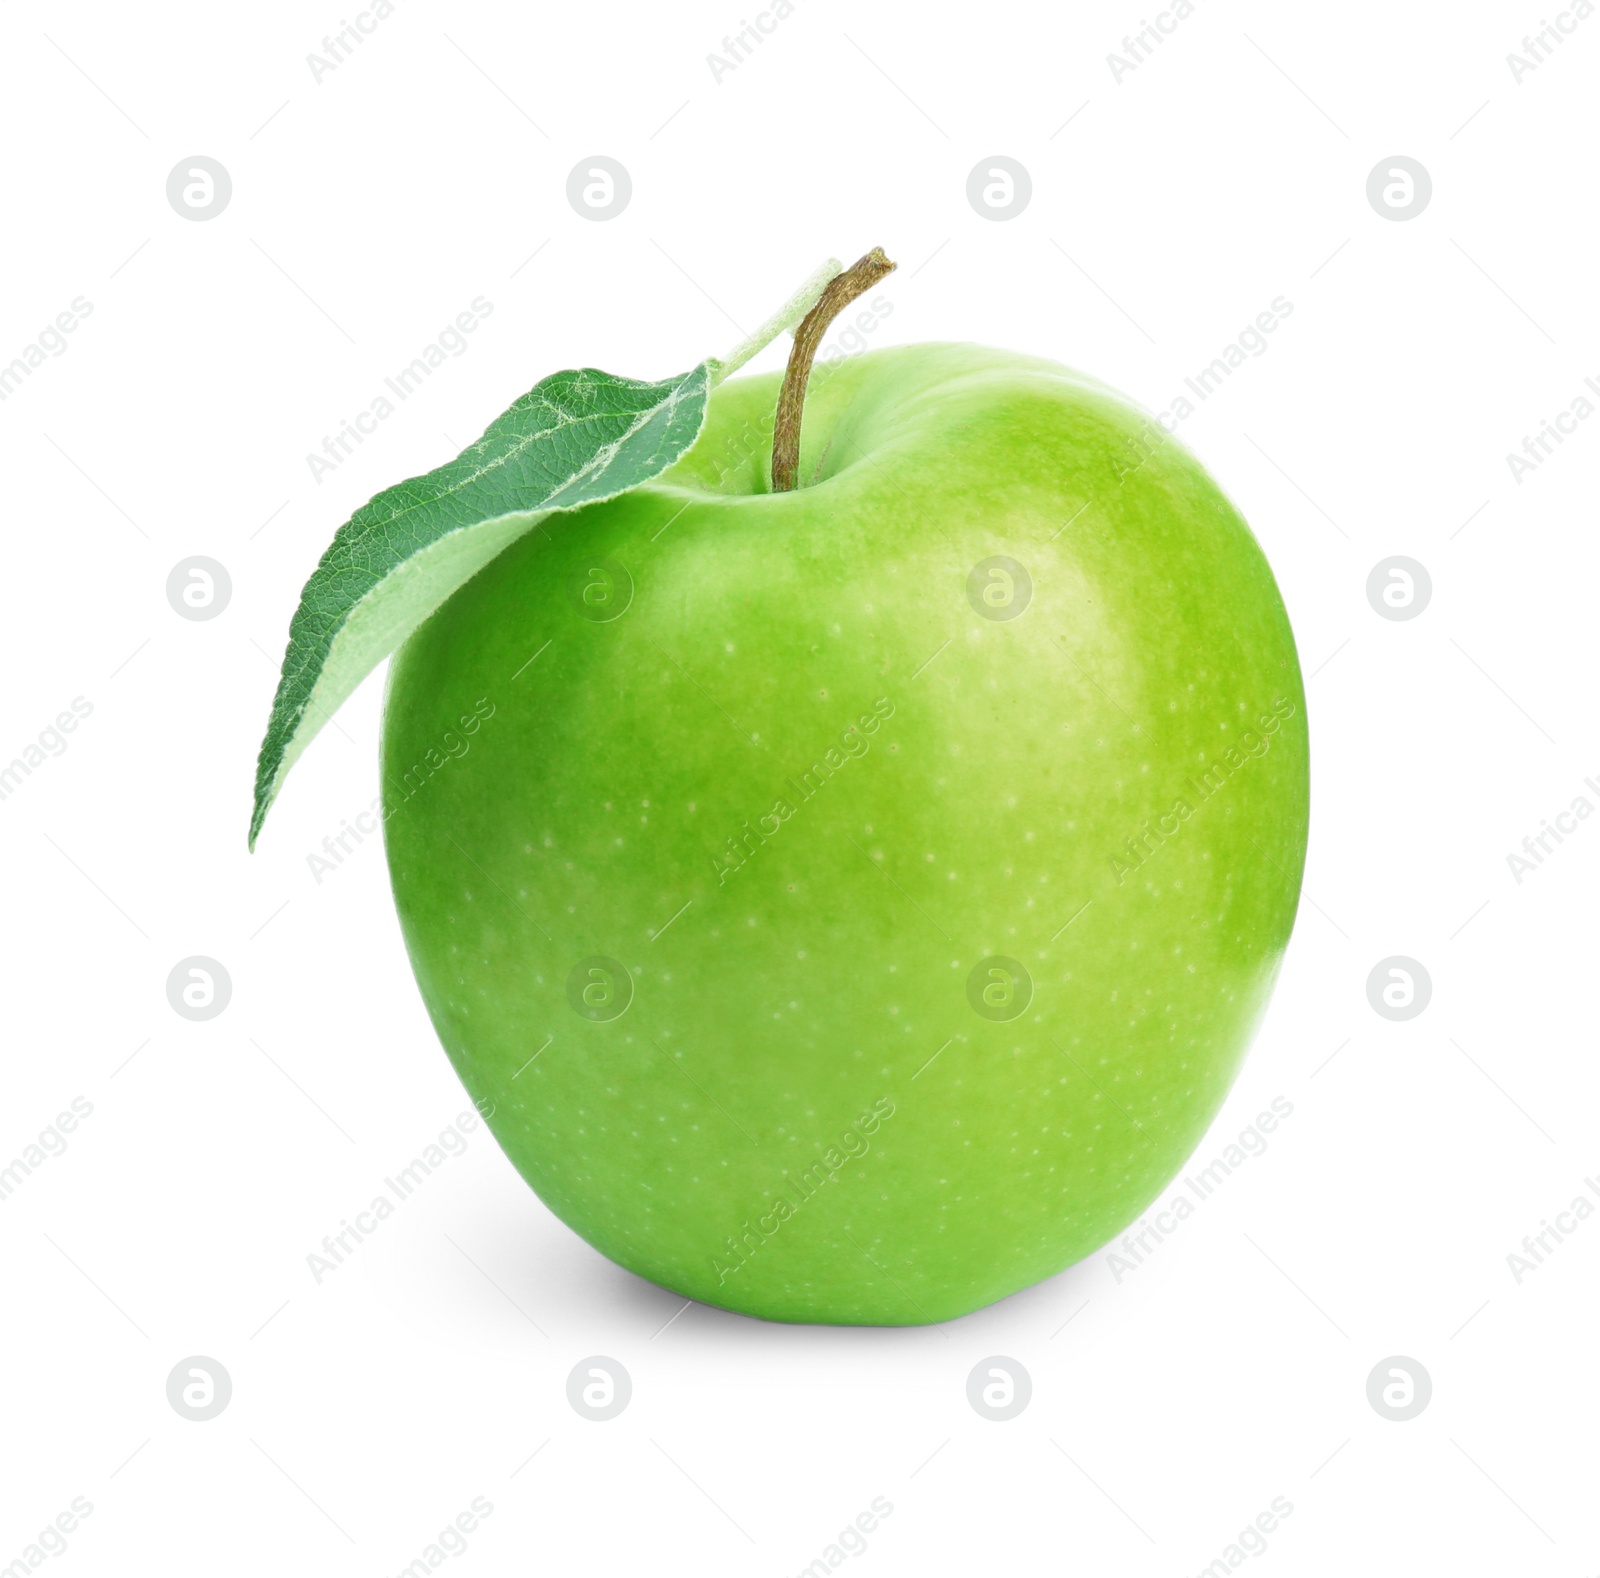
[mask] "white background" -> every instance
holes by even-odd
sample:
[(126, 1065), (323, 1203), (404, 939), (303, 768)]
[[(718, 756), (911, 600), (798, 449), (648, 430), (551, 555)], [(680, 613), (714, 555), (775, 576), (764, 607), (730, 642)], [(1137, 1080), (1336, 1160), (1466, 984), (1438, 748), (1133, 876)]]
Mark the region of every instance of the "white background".
[[(79, 695), (93, 715), (1, 804), (6, 985), (0, 1165), (80, 1096), (94, 1113), (0, 1204), (0, 1566), (79, 1495), (93, 1507), (49, 1572), (397, 1574), (477, 1495), (494, 1508), (448, 1571), (795, 1574), (880, 1495), (895, 1509), (847, 1566), (875, 1572), (1199, 1573), (1277, 1496), (1294, 1506), (1250, 1569), (1587, 1575), (1600, 1565), (1594, 1484), (1600, 1222), (1584, 1222), (1519, 1284), (1506, 1257), (1600, 1173), (1591, 981), (1597, 824), (1587, 821), (1519, 884), (1505, 859), (1600, 774), (1594, 698), (1596, 421), (1518, 483), (1504, 457), (1598, 377), (1592, 117), (1600, 19), (1517, 83), (1505, 58), (1546, 12), (1478, 3), (1294, 7), (1207, 0), (1120, 83), (1106, 61), (1145, 14), (1127, 4), (852, 5), (806, 0), (719, 83), (706, 60), (751, 11), (711, 3), (548, 7), (407, 0), (320, 83), (305, 59), (348, 13), (330, 4), (62, 8), (10, 0), (0, 12), (4, 363), (82, 294), (94, 310), (0, 408), (7, 547), (0, 760), (21, 753)], [(338, 524), (376, 489), (444, 461), (541, 375), (575, 364), (658, 378), (728, 348), (831, 252), (847, 261), (879, 242), (901, 263), (876, 343), (967, 338), (1066, 360), (1161, 410), (1278, 295), (1294, 312), (1180, 432), (1239, 503), (1277, 570), (1308, 676), (1315, 806), (1304, 902), (1277, 996), (1238, 1085), (1195, 1160), (1204, 1164), (1278, 1095), (1294, 1115), (1147, 1263), (1118, 1280), (1102, 1256), (964, 1321), (918, 1331), (782, 1328), (690, 1305), (611, 1266), (547, 1214), (483, 1131), (321, 1286), (305, 1258), (466, 1104), (411, 983), (375, 839), (317, 885), (306, 857), (376, 795), (377, 675), (299, 764), (253, 858), (244, 851), (253, 763), (297, 591)], [(320, 484), (304, 458), (480, 294), (495, 310), (416, 397)], [(167, 972), (190, 954), (220, 959), (234, 982), (226, 1012), (193, 1024), (167, 1006)], [(634, 1398), (611, 1423), (580, 1419), (564, 1394), (571, 1367), (599, 1353), (627, 1367)], [(186, 622), (166, 602), (168, 571), (196, 553), (226, 565), (234, 592), (220, 618)], [(596, 224), (568, 205), (567, 173), (595, 153), (621, 160), (634, 184), (626, 212)], [(1422, 961), (1434, 984), (1426, 1012), (1397, 1024), (1368, 1006), (1367, 974), (1391, 954)], [(1433, 601), (1412, 621), (1379, 618), (1364, 592), (1371, 568), (1398, 553), (1428, 567)], [(998, 1354), (1031, 1373), (1033, 1402), (1011, 1423), (981, 1419), (965, 1399), (968, 1372)], [(221, 161), (234, 183), (226, 211), (195, 223), (168, 206), (168, 172), (196, 153)], [(999, 153), (1031, 172), (1031, 204), (1003, 223), (968, 205), (968, 172)], [(1399, 153), (1431, 172), (1432, 203), (1402, 223), (1368, 204), (1368, 172)], [(196, 1354), (232, 1376), (229, 1407), (202, 1424), (168, 1406), (168, 1371)], [(1368, 1405), (1368, 1373), (1397, 1354), (1432, 1376), (1430, 1406), (1403, 1424)]]

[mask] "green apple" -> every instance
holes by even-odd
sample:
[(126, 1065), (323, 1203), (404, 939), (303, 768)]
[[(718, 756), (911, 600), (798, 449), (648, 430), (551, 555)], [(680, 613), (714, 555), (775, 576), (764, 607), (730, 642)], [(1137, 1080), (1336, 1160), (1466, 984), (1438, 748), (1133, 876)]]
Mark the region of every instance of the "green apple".
[(1219, 1111), (1269, 995), (1295, 916), (1309, 816), (1304, 698), (1291, 629), (1267, 561), (1236, 510), (1186, 448), (1107, 387), (1049, 362), (967, 344), (883, 349), (819, 369), (807, 398), (797, 489), (772, 492), (768, 457), (779, 378), (751, 376), (718, 387), (696, 446), (653, 484), (546, 521), (463, 585), (402, 647), (391, 668), (382, 747), (388, 861), (406, 944), (437, 1034), (505, 1152), (550, 1209), (607, 1257), (682, 1296), (773, 1320), (900, 1325), (957, 1317), (1063, 1270), (1129, 1226), (1173, 1177)]

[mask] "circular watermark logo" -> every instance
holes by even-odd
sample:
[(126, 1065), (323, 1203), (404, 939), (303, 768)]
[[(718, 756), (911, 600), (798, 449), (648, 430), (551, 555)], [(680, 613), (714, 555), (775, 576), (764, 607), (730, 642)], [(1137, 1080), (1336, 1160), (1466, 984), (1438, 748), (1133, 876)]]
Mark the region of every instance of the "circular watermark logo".
[(571, 579), (571, 592), (578, 611), (584, 618), (596, 622), (609, 622), (621, 616), (630, 606), (634, 589), (631, 575), (623, 565), (611, 558), (602, 558), (580, 567)]
[(996, 155), (980, 160), (967, 177), (966, 192), (970, 207), (983, 218), (998, 221), (1011, 219), (1023, 212), (1031, 199), (1032, 185), (1028, 171), (1019, 161), (1006, 156)]
[(1005, 956), (991, 956), (978, 963), (969, 974), (966, 990), (969, 1004), (981, 1018), (998, 1022), (1012, 1021), (1025, 1011), (1031, 1001), (1033, 986), (1029, 973), (1019, 961)]
[(1410, 220), (1423, 212), (1431, 201), (1432, 185), (1430, 174), (1418, 160), (1407, 156), (1395, 155), (1379, 161), (1367, 177), (1366, 190), (1369, 205), (1383, 218), (1396, 221)]
[(980, 1417), (997, 1422), (1013, 1420), (1024, 1411), (1031, 1400), (1032, 1389), (1030, 1374), (1018, 1360), (1004, 1356), (990, 1356), (974, 1366), (967, 1379), (966, 1390), (969, 1403)]
[(231, 1378), (226, 1368), (213, 1358), (198, 1355), (182, 1359), (169, 1373), (166, 1383), (166, 1395), (171, 1406), (180, 1417), (195, 1422), (209, 1421), (222, 1413), (229, 1403), (232, 1391)]
[(568, 1400), (574, 1411), (585, 1419), (598, 1422), (614, 1419), (624, 1411), (631, 1399), (632, 1388), (630, 1375), (620, 1362), (605, 1356), (592, 1356), (575, 1365), (567, 1378), (566, 1391)]
[(1366, 596), (1373, 610), (1383, 618), (1393, 621), (1409, 620), (1421, 615), (1431, 600), (1431, 578), (1425, 567), (1417, 561), (1407, 557), (1397, 556), (1382, 560), (1371, 569), (1366, 584)]
[(969, 604), (979, 616), (992, 621), (1007, 621), (1018, 618), (1030, 605), (1033, 587), (1028, 571), (1017, 560), (1004, 556), (991, 556), (975, 565), (968, 576), (966, 588)]
[(1418, 1360), (1404, 1356), (1392, 1356), (1379, 1362), (1369, 1374), (1366, 1384), (1368, 1402), (1380, 1417), (1393, 1422), (1404, 1422), (1415, 1418), (1425, 1410), (1431, 1400), (1432, 1386), (1430, 1374)]
[(621, 214), (631, 200), (632, 184), (628, 171), (620, 162), (609, 157), (596, 155), (580, 160), (567, 177), (566, 194), (570, 205), (579, 216), (592, 221), (610, 220)]
[(226, 168), (216, 159), (195, 154), (178, 162), (167, 177), (166, 193), (170, 206), (183, 218), (196, 221), (208, 220), (216, 217), (228, 206), (232, 191), (231, 178)]
[(203, 956), (193, 956), (182, 960), (173, 967), (166, 981), (166, 994), (171, 1007), (181, 1016), (194, 1021), (210, 1020), (223, 1013), (231, 998), (231, 979), (227, 970), (219, 961)]
[(1425, 967), (1416, 960), (1403, 956), (1393, 956), (1379, 961), (1370, 972), (1366, 985), (1368, 1000), (1374, 1010), (1387, 1019), (1401, 1021), (1413, 1019), (1423, 1012), (1431, 1000), (1431, 979)]
[(567, 978), (566, 991), (569, 1004), (580, 1016), (593, 1021), (609, 1021), (620, 1017), (631, 1003), (633, 988), (632, 976), (620, 961), (606, 956), (590, 956), (575, 965)]
[(166, 581), (166, 596), (170, 606), (182, 618), (193, 621), (205, 621), (215, 618), (225, 610), (231, 599), (231, 577), (223, 565), (208, 557), (197, 556), (183, 559), (171, 569)]

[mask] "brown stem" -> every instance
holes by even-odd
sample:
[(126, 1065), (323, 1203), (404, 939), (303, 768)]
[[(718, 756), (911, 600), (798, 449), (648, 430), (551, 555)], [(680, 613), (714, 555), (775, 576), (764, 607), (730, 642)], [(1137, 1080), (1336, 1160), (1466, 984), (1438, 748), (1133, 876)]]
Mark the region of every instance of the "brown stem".
[(876, 247), (829, 283), (818, 301), (797, 328), (777, 405), (772, 456), (772, 489), (774, 493), (796, 489), (804, 400), (813, 362), (822, 338), (834, 318), (850, 303), (897, 267)]

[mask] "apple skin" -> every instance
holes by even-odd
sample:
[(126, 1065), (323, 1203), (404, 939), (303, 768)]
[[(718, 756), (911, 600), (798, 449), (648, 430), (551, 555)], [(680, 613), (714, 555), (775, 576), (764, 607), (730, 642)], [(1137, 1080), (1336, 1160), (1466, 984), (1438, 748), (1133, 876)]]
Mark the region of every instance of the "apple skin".
[[(696, 447), (652, 486), (548, 520), (464, 585), (406, 643), (392, 664), (382, 740), (386, 846), (401, 925), (423, 998), (445, 1049), (508, 1157), (554, 1213), (613, 1261), (687, 1298), (778, 1321), (903, 1325), (958, 1317), (1064, 1269), (1126, 1229), (1173, 1178), (1219, 1111), (1270, 992), (1295, 916), (1309, 817), (1304, 697), (1291, 629), (1269, 566), (1246, 524), (1193, 456), (1106, 386), (1049, 362), (963, 344), (879, 349), (815, 371), (806, 407), (799, 489), (773, 495), (767, 479), (776, 375), (723, 384)], [(973, 570), (998, 555), (1024, 566), (1032, 592), (1019, 616), (1020, 582)]]

